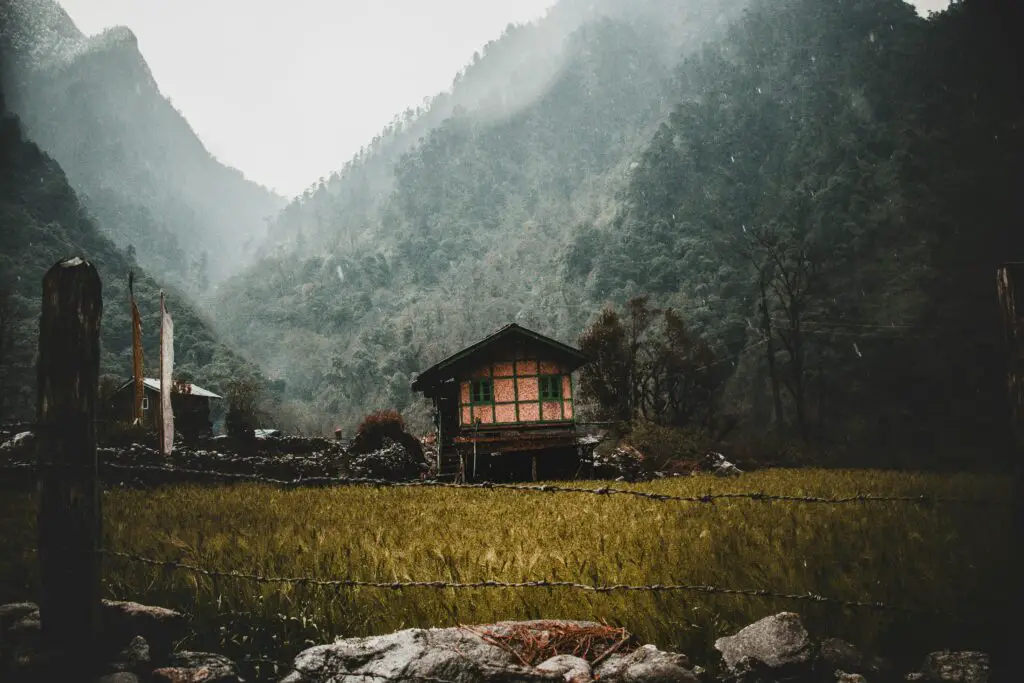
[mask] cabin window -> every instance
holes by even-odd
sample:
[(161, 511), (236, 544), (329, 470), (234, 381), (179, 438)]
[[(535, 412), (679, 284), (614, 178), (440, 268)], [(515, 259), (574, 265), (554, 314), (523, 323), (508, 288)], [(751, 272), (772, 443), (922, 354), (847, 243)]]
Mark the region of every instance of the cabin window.
[(562, 383), (561, 376), (555, 375), (548, 375), (539, 377), (539, 391), (541, 400), (559, 400), (562, 396)]
[(474, 404), (489, 404), (493, 402), (493, 389), (492, 380), (487, 379), (473, 381), (471, 387), (471, 402)]
[(145, 411), (149, 410), (149, 398), (147, 397), (143, 397), (142, 402), (142, 410)]

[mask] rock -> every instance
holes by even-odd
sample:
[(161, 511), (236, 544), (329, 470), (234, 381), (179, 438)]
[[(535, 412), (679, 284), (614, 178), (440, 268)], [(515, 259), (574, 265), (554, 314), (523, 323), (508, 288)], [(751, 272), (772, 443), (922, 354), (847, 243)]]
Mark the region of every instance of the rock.
[(96, 679), (95, 683), (140, 683), (140, 680), (138, 676), (129, 672), (115, 672), (117, 673), (108, 674)]
[(149, 645), (143, 637), (137, 635), (116, 657), (115, 661), (110, 668), (118, 672), (129, 672), (144, 673), (151, 668), (152, 660)]
[(863, 675), (855, 673), (850, 673), (840, 670), (836, 670), (834, 673), (836, 683), (867, 683), (867, 681)]
[(5, 640), (18, 647), (27, 648), (35, 648), (41, 640), (41, 624), (39, 611), (37, 610), (24, 616), (8, 628), (5, 635)]
[(185, 651), (172, 655), (169, 666), (156, 669), (152, 673), (152, 680), (157, 683), (243, 683), (243, 679), (239, 677), (237, 669), (234, 663), (226, 657), (216, 654)]
[(523, 667), (512, 654), (483, 640), (479, 635), (463, 628), (442, 629), (409, 629), (382, 636), (341, 639), (332, 644), (316, 646), (301, 652), (294, 661), (292, 670), (280, 683), (330, 683), (347, 680), (359, 680), (349, 674), (363, 674), (366, 680), (373, 680), (373, 676), (413, 681), (419, 678), (437, 678), (457, 683), (516, 683), (565, 682), (562, 674)]
[(732, 670), (736, 670), (741, 660), (748, 657), (762, 663), (771, 669), (798, 668), (810, 663), (813, 651), (813, 645), (799, 615), (791, 612), (783, 612), (763, 619), (744, 628), (734, 635), (720, 638), (715, 643), (715, 648), (721, 652), (726, 666)]
[(172, 650), (174, 642), (182, 638), (185, 634), (186, 621), (184, 615), (173, 610), (131, 602), (102, 600), (102, 613), (104, 634), (107, 642), (114, 644), (114, 648), (120, 648), (132, 641), (135, 636), (142, 636), (149, 647), (154, 658), (161, 659)]
[(850, 674), (860, 674), (867, 677), (880, 677), (887, 678), (891, 677), (892, 668), (885, 660), (878, 657), (867, 656), (862, 653), (852, 644), (837, 638), (826, 638), (820, 643), (815, 661), (814, 668), (823, 677), (828, 677), (838, 670)]
[(537, 670), (543, 672), (552, 672), (561, 675), (566, 683), (588, 683), (593, 680), (591, 665), (584, 659), (570, 655), (557, 655), (537, 665)]
[(943, 651), (930, 653), (926, 658), (921, 670), (922, 676), (921, 680), (938, 683), (988, 683), (989, 678), (990, 660), (989, 655), (983, 652), (969, 651), (956, 652)]
[(35, 603), (27, 602), (21, 603), (12, 603), (0, 605), (0, 640), (2, 640), (3, 632), (7, 631), (10, 627), (25, 617), (33, 613), (38, 613), (38, 607)]
[(662, 652), (649, 643), (626, 655), (612, 655), (605, 661), (599, 665), (595, 672), (600, 680), (612, 683), (696, 683), (698, 679), (695, 673), (691, 670), (688, 658), (681, 654)]

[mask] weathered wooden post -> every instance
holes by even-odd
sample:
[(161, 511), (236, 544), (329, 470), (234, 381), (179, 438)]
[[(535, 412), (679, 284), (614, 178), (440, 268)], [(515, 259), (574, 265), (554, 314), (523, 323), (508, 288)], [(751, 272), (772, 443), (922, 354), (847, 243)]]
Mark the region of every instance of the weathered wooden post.
[(95, 662), (101, 631), (100, 594), (101, 491), (99, 485), (94, 418), (98, 393), (100, 348), (99, 334), (102, 311), (101, 281), (95, 268), (79, 257), (58, 262), (44, 276), (39, 338), (37, 411), (39, 467), (39, 500), (38, 517), (40, 584), (40, 614), (43, 642), (58, 669), (71, 667), (80, 672)]
[[(1013, 438), (1014, 511), (1011, 559), (1011, 599), (1008, 603), (1009, 617), (1006, 622), (1008, 640), (996, 666), (997, 671), (1008, 673), (1010, 667), (1016, 667), (1016, 651), (1024, 635), (1024, 625), (1019, 617), (1024, 613), (1024, 577), (1021, 573), (1021, 568), (1024, 564), (1024, 460), (1021, 456), (1024, 451), (1024, 262), (1004, 264), (997, 272), (997, 293), (1003, 316), (1008, 363), (1007, 379), (1010, 414), (1014, 431)], [(1022, 296), (1019, 301), (1016, 295), (1019, 288)], [(1010, 657), (1014, 657), (1014, 663), (1009, 662)]]

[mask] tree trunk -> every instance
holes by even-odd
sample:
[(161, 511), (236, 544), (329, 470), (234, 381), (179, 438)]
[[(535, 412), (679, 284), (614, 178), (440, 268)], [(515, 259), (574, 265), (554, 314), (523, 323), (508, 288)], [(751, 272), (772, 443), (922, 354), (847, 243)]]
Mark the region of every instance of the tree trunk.
[(767, 286), (762, 276), (759, 281), (761, 300), (762, 324), (762, 330), (766, 338), (766, 359), (768, 363), (773, 401), (773, 423), (782, 430), (785, 426), (781, 397), (781, 390), (775, 360), (775, 353), (773, 333), (767, 298)]

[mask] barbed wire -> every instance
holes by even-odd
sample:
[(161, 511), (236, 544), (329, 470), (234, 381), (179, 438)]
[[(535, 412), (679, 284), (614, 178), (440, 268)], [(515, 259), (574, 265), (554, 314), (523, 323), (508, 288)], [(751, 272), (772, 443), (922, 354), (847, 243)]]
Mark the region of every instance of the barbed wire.
[[(211, 480), (234, 481), (273, 485), (288, 488), (319, 486), (369, 486), (381, 488), (436, 488), (478, 490), (503, 490), (536, 493), (565, 493), (604, 496), (624, 496), (661, 502), (701, 503), (710, 504), (720, 501), (748, 500), (753, 501), (836, 505), (866, 503), (909, 503), (921, 505), (951, 505), (1001, 507), (1012, 505), (1012, 501), (992, 498), (949, 498), (923, 495), (884, 495), (859, 492), (848, 496), (834, 496), (778, 494), (757, 491), (712, 493), (693, 495), (678, 495), (609, 487), (590, 488), (549, 484), (522, 484), (493, 482), (461, 483), (432, 480), (395, 481), (384, 478), (340, 476), (317, 476), (283, 479), (252, 473), (234, 473), (169, 466), (102, 463), (99, 467), (103, 470), (171, 475), (183, 475)], [(0, 471), (40, 471), (42, 467), (28, 463), (12, 463), (0, 466)]]
[(765, 492), (734, 492), (714, 493), (686, 496), (608, 487), (589, 488), (546, 484), (523, 484), (492, 482), (460, 483), (431, 480), (398, 481), (368, 477), (337, 477), (319, 476), (282, 479), (247, 473), (232, 473), (175, 467), (103, 463), (100, 468), (124, 471), (155, 472), (163, 474), (183, 474), (192, 476), (270, 484), (287, 487), (334, 485), (339, 486), (352, 485), (385, 488), (440, 488), (478, 490), (506, 490), (537, 493), (568, 493), (604, 496), (626, 496), (662, 502), (713, 503), (717, 501), (742, 500), (820, 504), (887, 503), (911, 503), (925, 505), (959, 505), (1000, 506), (1011, 505), (1010, 501), (990, 499), (945, 498), (922, 495), (886, 495), (859, 493), (847, 496), (833, 497), (807, 495), (773, 494)]
[(418, 588), (446, 590), (502, 588), (507, 589), (553, 589), (558, 588), (603, 594), (617, 592), (689, 592), (705, 594), (777, 599), (825, 604), (838, 607), (921, 614), (942, 615), (939, 611), (894, 606), (880, 601), (845, 600), (812, 593), (784, 593), (761, 589), (732, 589), (700, 584), (652, 584), (648, 585), (620, 584), (593, 585), (570, 581), (544, 579), (520, 581), (485, 580), (466, 582), (456, 582), (436, 580), (420, 581), (373, 581), (347, 578), (337, 579), (322, 579), (307, 576), (297, 577), (268, 576), (251, 572), (212, 569), (174, 560), (160, 560), (132, 553), (102, 549), (100, 554), (160, 568), (166, 571), (185, 571), (215, 579), (238, 579), (260, 584), (272, 584), (334, 588), (369, 588), (395, 590)]

